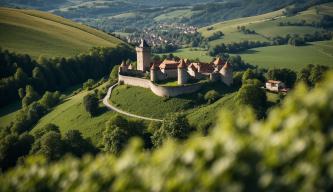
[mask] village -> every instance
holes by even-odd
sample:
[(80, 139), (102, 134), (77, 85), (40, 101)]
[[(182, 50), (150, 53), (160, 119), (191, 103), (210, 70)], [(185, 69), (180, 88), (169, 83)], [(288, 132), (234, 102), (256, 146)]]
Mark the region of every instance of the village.
[[(151, 28), (146, 28), (139, 32), (135, 32), (130, 35), (126, 37), (126, 41), (131, 44), (136, 44), (136, 45), (140, 43), (141, 39), (145, 39), (148, 44), (149, 44), (152, 48), (169, 45), (167, 46), (173, 46), (177, 47), (190, 42), (184, 42), (185, 39), (189, 39), (197, 34), (198, 34), (197, 29), (197, 28), (193, 26), (189, 26), (185, 24), (170, 24), (162, 23), (155, 26), (149, 27)], [(186, 36), (186, 38), (182, 38), (182, 36)]]

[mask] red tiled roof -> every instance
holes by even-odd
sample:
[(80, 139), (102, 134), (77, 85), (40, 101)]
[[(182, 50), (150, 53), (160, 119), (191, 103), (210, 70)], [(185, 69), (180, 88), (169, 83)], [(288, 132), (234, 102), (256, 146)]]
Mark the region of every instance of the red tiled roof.
[(198, 70), (201, 70), (198, 72), (205, 73), (212, 73), (214, 70), (213, 64), (203, 63), (194, 63), (194, 64)]
[(267, 83), (272, 83), (277, 84), (281, 83), (281, 81), (273, 80), (268, 80)]
[(180, 63), (176, 61), (172, 60), (168, 60), (166, 59), (159, 65), (160, 69), (177, 69), (177, 68)]

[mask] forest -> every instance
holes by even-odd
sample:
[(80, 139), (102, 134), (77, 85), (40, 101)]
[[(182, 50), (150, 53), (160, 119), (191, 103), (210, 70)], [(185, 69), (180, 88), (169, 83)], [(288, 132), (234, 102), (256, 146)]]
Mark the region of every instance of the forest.
[(62, 91), (72, 86), (84, 82), (89, 79), (98, 79), (108, 74), (114, 65), (121, 63), (122, 60), (135, 58), (135, 54), (132, 48), (131, 48), (126, 45), (121, 45), (115, 48), (94, 48), (87, 54), (82, 54), (74, 57), (66, 58), (51, 58), (49, 59), (41, 57), (36, 61), (32, 59), (29, 55), (22, 55), (0, 49), (0, 106), (3, 106), (7, 104), (19, 100), (19, 95), (18, 90), (27, 86), (30, 85), (35, 89), (37, 93), (42, 94), (46, 91)]

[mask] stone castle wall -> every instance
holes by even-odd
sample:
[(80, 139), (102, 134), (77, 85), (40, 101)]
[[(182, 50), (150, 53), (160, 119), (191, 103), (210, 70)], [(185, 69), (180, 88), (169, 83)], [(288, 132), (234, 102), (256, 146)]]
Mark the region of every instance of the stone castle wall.
[(150, 86), (151, 82), (149, 80), (135, 77), (128, 76), (122, 75), (119, 74), (118, 76), (118, 80), (120, 84), (124, 84), (129, 85), (137, 86), (145, 88), (150, 88)]
[(199, 83), (190, 85), (179, 86), (173, 87), (175, 86), (160, 86), (153, 83), (149, 80), (140, 78), (127, 76), (121, 75), (119, 75), (119, 83), (129, 85), (142, 87), (144, 88), (148, 88), (155, 94), (162, 97), (173, 97), (185, 94), (189, 94), (195, 92), (197, 92), (202, 86), (203, 85)]

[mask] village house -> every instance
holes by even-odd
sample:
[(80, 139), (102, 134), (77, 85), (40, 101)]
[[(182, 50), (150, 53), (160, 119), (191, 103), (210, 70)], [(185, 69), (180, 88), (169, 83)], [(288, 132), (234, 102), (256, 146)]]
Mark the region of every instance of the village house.
[(283, 82), (274, 80), (268, 80), (265, 85), (266, 89), (273, 92), (287, 92), (288, 90)]

